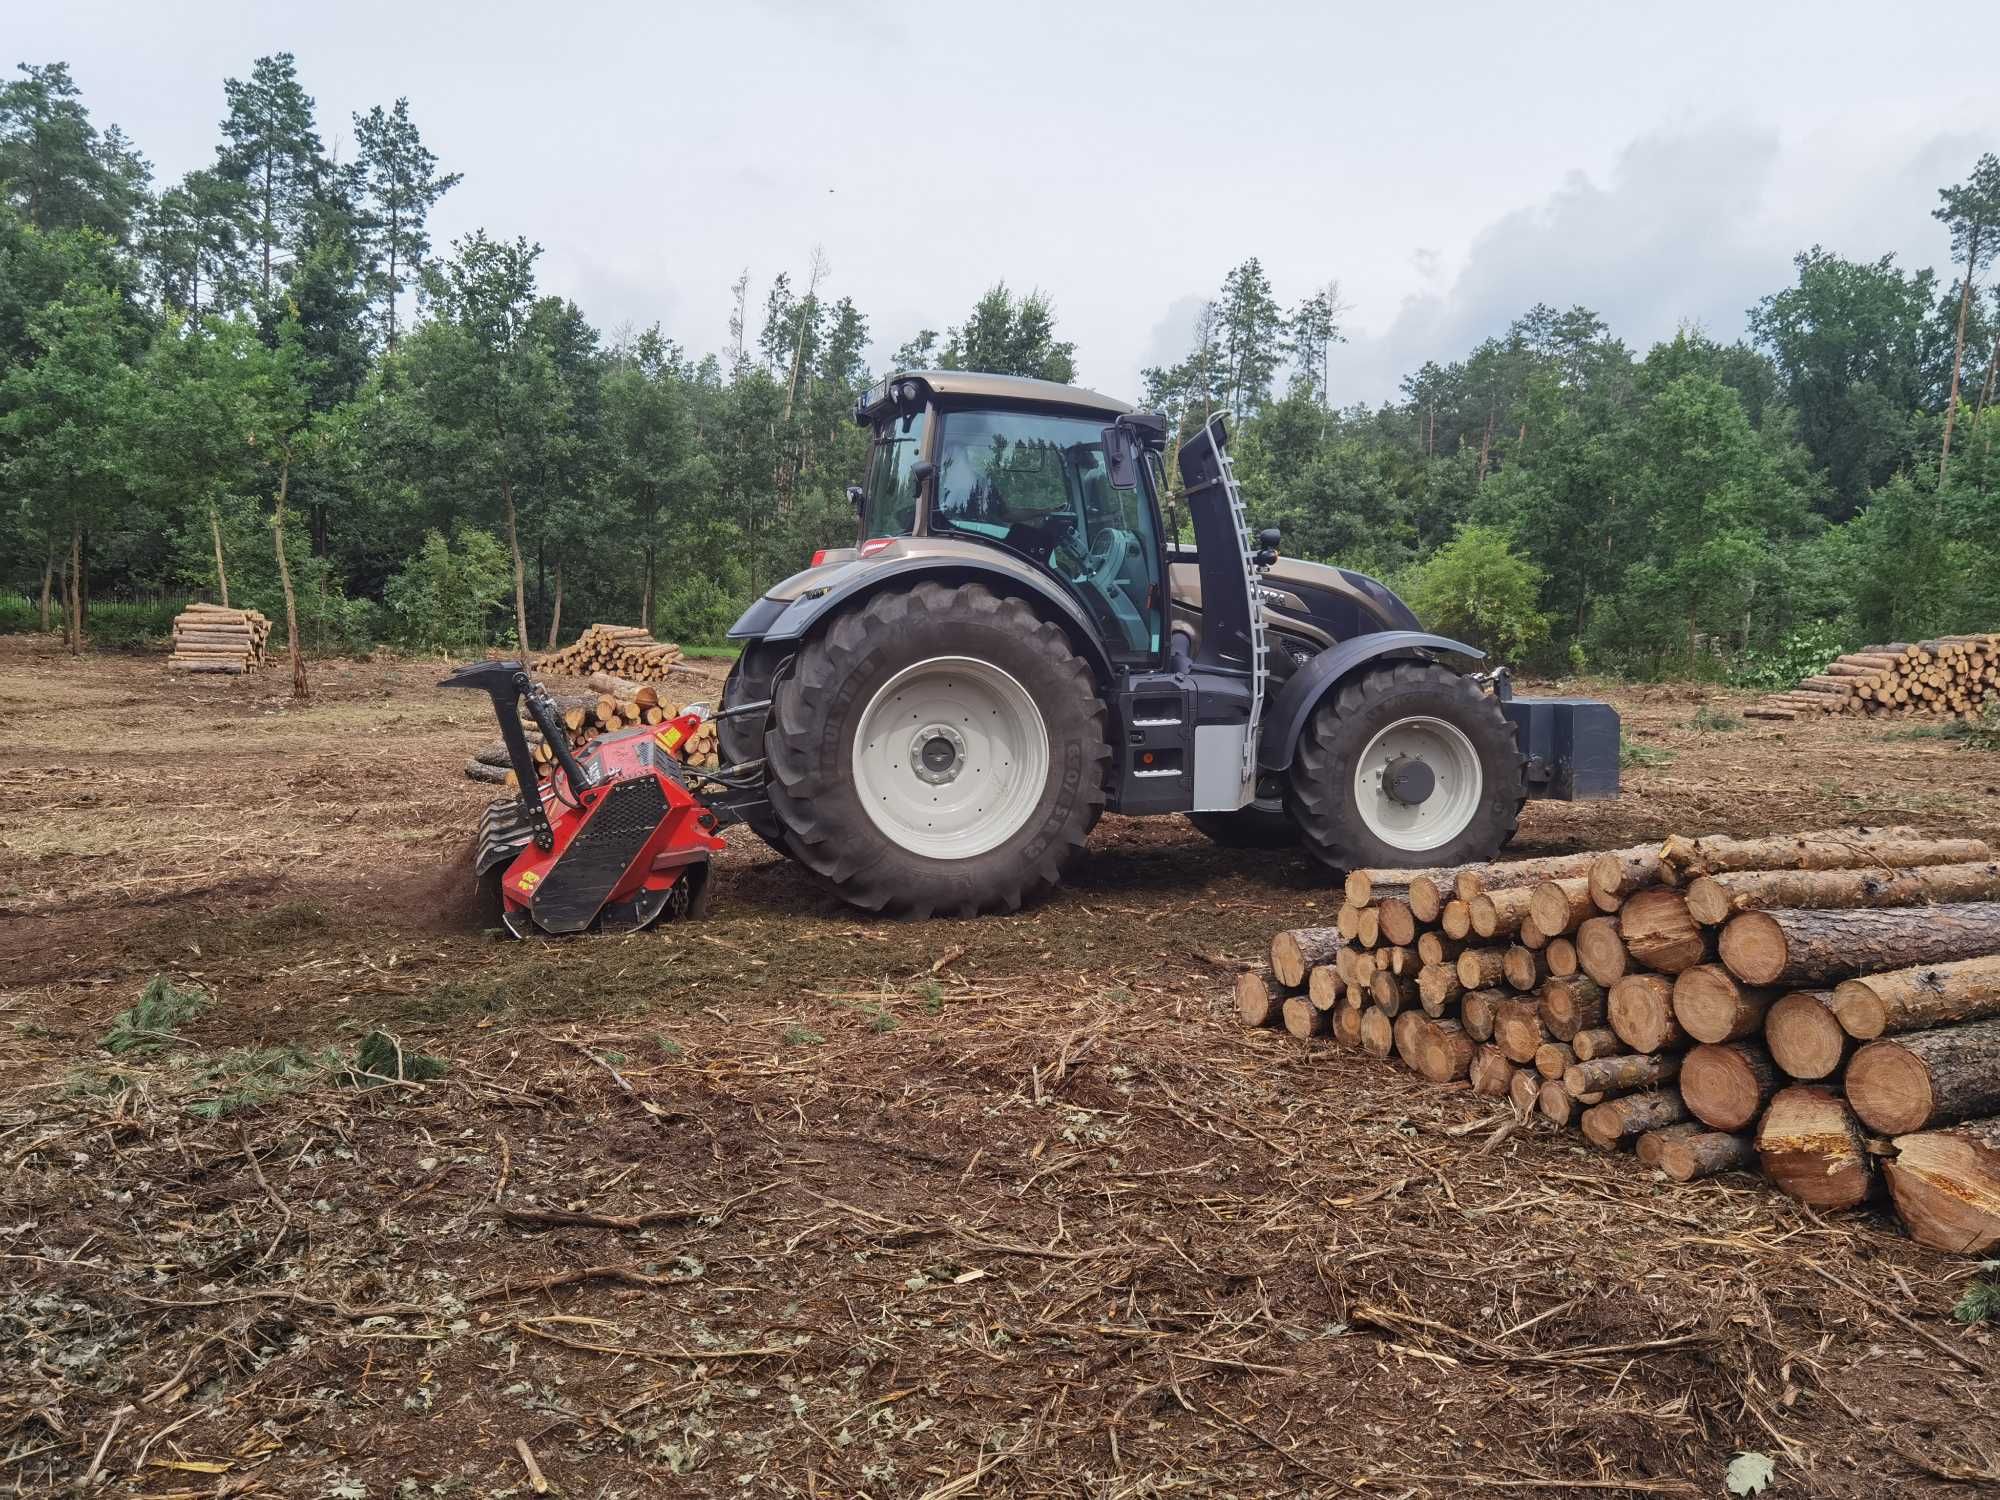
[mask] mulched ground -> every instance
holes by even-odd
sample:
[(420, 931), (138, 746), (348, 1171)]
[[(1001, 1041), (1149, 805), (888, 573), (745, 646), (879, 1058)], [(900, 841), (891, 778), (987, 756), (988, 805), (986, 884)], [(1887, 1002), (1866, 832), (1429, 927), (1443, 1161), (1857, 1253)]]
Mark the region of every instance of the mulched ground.
[[(510, 945), (464, 929), (449, 861), (488, 794), (457, 773), (491, 731), (471, 697), (433, 692), (435, 666), (324, 663), (310, 708), (289, 706), (282, 681), (179, 683), (150, 658), (68, 658), (22, 638), (0, 640), (0, 711), (20, 730), (0, 751), (0, 1022), (0, 1483), (43, 1494), (89, 1477), (106, 1493), (368, 1497), (532, 1494), (534, 1470), (559, 1494), (969, 1496), (1718, 1494), (1733, 1453), (1768, 1455), (1781, 1495), (1968, 1494), (2000, 1484), (1992, 1335), (1948, 1318), (1973, 1265), (1915, 1249), (1879, 1214), (1818, 1217), (1740, 1174), (1681, 1188), (1469, 1096), (1365, 1059), (1236, 1027), (1224, 996), (1231, 964), (1339, 902), (1296, 858), (1216, 851), (1179, 820), (1106, 819), (1064, 893), (1012, 919), (899, 925), (858, 919), (742, 834), (719, 864), (712, 921), (628, 938)], [(1531, 807), (1521, 853), (1628, 843), (1674, 831), (1770, 832), (1865, 820), (2000, 837), (2000, 757), (1860, 724), (1702, 728), (1748, 695), (1654, 688), (1612, 692), (1647, 758), (1616, 805)], [(154, 973), (208, 988), (215, 1001), (145, 1055), (104, 1053), (99, 1038)], [(370, 1029), (449, 1065), (436, 1082), (354, 1088), (344, 1070)]]

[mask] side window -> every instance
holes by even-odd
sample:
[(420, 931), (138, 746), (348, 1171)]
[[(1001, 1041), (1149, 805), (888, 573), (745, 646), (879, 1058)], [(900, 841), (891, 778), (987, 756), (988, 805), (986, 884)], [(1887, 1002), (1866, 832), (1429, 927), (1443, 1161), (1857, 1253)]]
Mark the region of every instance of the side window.
[(877, 426), (865, 483), (864, 532), (867, 537), (910, 535), (916, 527), (917, 494), (911, 471), (919, 460), (925, 432), (926, 416), (920, 412), (906, 432), (898, 418)]

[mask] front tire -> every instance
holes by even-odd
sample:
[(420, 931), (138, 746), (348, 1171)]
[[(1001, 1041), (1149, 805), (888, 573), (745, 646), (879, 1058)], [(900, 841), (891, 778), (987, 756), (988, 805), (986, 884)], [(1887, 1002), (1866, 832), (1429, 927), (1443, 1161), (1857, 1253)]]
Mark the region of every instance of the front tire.
[[(725, 765), (752, 761), (763, 754), (763, 739), (769, 714), (762, 717), (752, 716), (722, 720), (718, 726), (719, 745)], [(726, 679), (721, 700), (724, 709), (770, 697), (771, 670), (752, 665), (752, 657), (759, 649), (751, 645), (732, 666)], [(785, 840), (783, 825), (766, 803), (747, 807), (740, 812), (741, 820), (771, 849), (788, 859), (794, 857)]]
[[(1497, 702), (1468, 677), (1429, 663), (1401, 662), (1349, 679), (1323, 701), (1308, 722), (1295, 751), (1285, 801), (1306, 851), (1328, 868), (1447, 866), (1489, 860), (1514, 836), (1525, 795), (1517, 737)], [(1430, 789), (1419, 798), (1407, 772), (1417, 767)]]
[(798, 653), (793, 669), (777, 686), (765, 740), (770, 806), (792, 855), (827, 879), (844, 901), (894, 916), (969, 915), (1013, 909), (1054, 887), (1102, 809), (1108, 748), (1097, 684), (1063, 632), (1018, 600), (1000, 597), (982, 586), (927, 583), (879, 594), (837, 618)]

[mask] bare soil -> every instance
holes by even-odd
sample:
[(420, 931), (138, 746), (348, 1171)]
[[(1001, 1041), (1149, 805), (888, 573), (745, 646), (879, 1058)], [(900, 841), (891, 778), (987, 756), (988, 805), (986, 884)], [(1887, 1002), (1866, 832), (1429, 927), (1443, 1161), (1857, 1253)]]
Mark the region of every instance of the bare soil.
[[(175, 680), (156, 657), (63, 656), (43, 639), (0, 638), (0, 1292), (0, 1483), (41, 1494), (81, 1480), (133, 1495), (472, 1496), (558, 1494), (966, 1496), (1718, 1494), (1733, 1453), (1767, 1454), (1781, 1495), (1967, 1494), (2000, 1485), (1994, 1336), (1948, 1316), (1974, 1266), (1917, 1249), (1879, 1212), (1819, 1217), (1741, 1174), (1685, 1187), (1404, 1070), (1235, 1025), (1226, 984), (1279, 926), (1331, 919), (1340, 897), (1297, 857), (1216, 850), (1180, 819), (1105, 819), (1063, 893), (1014, 919), (897, 925), (858, 918), (742, 831), (718, 864), (712, 920), (637, 936), (518, 945), (466, 927), (455, 860), (490, 789), (462, 779), (463, 759), (494, 736), (482, 698), (434, 691), (435, 664), (316, 663), (311, 705), (289, 703), (286, 678)], [(1626, 844), (1675, 832), (1774, 833), (1860, 820), (2000, 838), (2000, 756), (1854, 722), (1695, 728), (1751, 695), (1582, 684), (1613, 698), (1648, 757), (1616, 804), (1529, 806), (1519, 853)], [(99, 1040), (155, 973), (215, 997), (147, 1053), (107, 1054)], [(357, 1088), (344, 1069), (371, 1029), (448, 1065), (438, 1081)]]

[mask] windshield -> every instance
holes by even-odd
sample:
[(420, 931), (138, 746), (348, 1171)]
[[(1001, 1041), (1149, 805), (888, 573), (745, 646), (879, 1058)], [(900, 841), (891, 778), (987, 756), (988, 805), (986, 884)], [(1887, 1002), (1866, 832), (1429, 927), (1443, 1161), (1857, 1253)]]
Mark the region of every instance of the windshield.
[(906, 432), (899, 418), (891, 416), (877, 425), (865, 485), (866, 498), (863, 513), (863, 537), (908, 536), (915, 529), (917, 498), (911, 471), (919, 461), (926, 427), (926, 415), (919, 411)]

